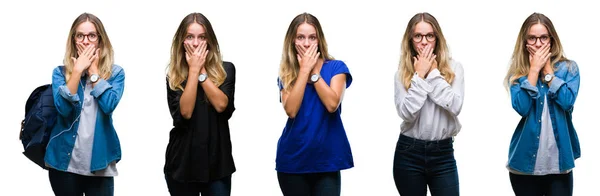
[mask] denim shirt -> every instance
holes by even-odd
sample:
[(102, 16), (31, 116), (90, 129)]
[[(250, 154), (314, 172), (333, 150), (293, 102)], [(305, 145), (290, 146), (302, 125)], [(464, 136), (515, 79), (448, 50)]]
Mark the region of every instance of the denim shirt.
[[(45, 161), (48, 166), (57, 170), (66, 171), (69, 165), (72, 150), (73, 150), (79, 123), (79, 119), (82, 107), (82, 101), (84, 97), (84, 90), (80, 87), (85, 86), (85, 76), (82, 76), (76, 95), (71, 94), (66, 84), (65, 76), (60, 66), (53, 69), (52, 84), (54, 103), (58, 113), (56, 124), (52, 130), (47, 148), (46, 147)], [(96, 119), (95, 129), (90, 170), (92, 172), (104, 169), (113, 161), (118, 162), (121, 158), (121, 149), (118, 137), (112, 123), (112, 114), (121, 99), (124, 89), (125, 72), (119, 65), (113, 65), (112, 69), (112, 73), (109, 80), (99, 79), (90, 94), (97, 100), (99, 108)]]
[[(572, 117), (573, 107), (578, 93), (580, 82), (580, 77), (577, 64), (573, 61), (562, 61), (554, 65), (555, 70), (554, 77), (549, 87), (539, 79), (536, 86), (531, 85), (526, 76), (520, 77), (510, 87), (512, 106), (515, 111), (522, 116), (522, 117), (512, 137), (509, 148), (508, 165), (509, 169), (526, 174), (533, 174), (535, 167), (536, 158), (539, 145), (539, 138), (541, 130), (541, 123), (543, 104), (548, 104), (548, 108), (551, 119), (552, 127), (558, 148), (559, 160), (559, 169), (562, 173), (575, 167), (574, 161), (580, 157), (580, 146), (577, 134), (572, 123)], [(547, 95), (547, 103), (543, 99)]]

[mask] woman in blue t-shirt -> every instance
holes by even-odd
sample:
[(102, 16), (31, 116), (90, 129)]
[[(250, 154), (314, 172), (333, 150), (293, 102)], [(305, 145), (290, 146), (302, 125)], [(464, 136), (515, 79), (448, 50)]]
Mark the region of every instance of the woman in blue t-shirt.
[(341, 195), (341, 183), (340, 170), (347, 169), (353, 167), (353, 159), (350, 147), (341, 119), (341, 104), (345, 89), (351, 85), (352, 78), (345, 63), (339, 60), (335, 60), (329, 55), (325, 38), (319, 22), (312, 14), (302, 13), (294, 18), (289, 27), (285, 37), (282, 57), (278, 82), (280, 93), (280, 100), (286, 113), (289, 117), (278, 143), (276, 163), (276, 167), (280, 187), (284, 195)]

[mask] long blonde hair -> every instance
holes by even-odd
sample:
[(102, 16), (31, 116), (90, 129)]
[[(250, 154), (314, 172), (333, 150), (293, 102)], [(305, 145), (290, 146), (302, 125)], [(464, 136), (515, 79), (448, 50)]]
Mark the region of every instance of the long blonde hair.
[(551, 42), (550, 54), (551, 52), (551, 64), (553, 65), (558, 62), (569, 60), (564, 56), (563, 48), (557, 33), (550, 19), (541, 13), (533, 13), (523, 23), (518, 35), (512, 56), (510, 66), (504, 80), (504, 85), (506, 89), (517, 79), (528, 74), (530, 66), (529, 59), (529, 53), (525, 46), (528, 32), (531, 27), (536, 24), (541, 24), (545, 26), (548, 31)]
[(169, 73), (167, 73), (170, 89), (175, 90), (184, 90), (181, 83), (187, 78), (189, 69), (185, 55), (184, 42), (188, 27), (192, 24), (196, 23), (204, 27), (206, 32), (207, 46), (208, 53), (204, 65), (209, 79), (218, 87), (223, 83), (226, 77), (226, 73), (222, 64), (222, 59), (217, 39), (210, 22), (202, 13), (190, 13), (182, 20), (173, 38), (171, 49), (171, 53), (170, 62), (167, 68)]
[(415, 71), (413, 65), (413, 57), (417, 55), (417, 53), (414, 49), (412, 39), (416, 25), (420, 22), (427, 22), (432, 26), (436, 39), (436, 43), (434, 51), (436, 55), (436, 60), (438, 63), (438, 69), (447, 82), (451, 84), (453, 81), (455, 75), (450, 66), (450, 59), (451, 59), (448, 47), (440, 26), (436, 18), (427, 12), (418, 13), (411, 18), (406, 28), (401, 45), (401, 56), (399, 64), (400, 79), (406, 89), (410, 87), (411, 79)]
[(98, 46), (101, 50), (101, 56), (98, 57), (98, 66), (99, 76), (105, 80), (111, 77), (112, 71), (112, 66), (114, 62), (114, 54), (112, 46), (108, 36), (102, 23), (99, 18), (92, 14), (88, 13), (84, 13), (79, 15), (72, 24), (67, 41), (66, 46), (66, 50), (63, 62), (65, 66), (65, 79), (68, 81), (73, 70), (74, 64), (71, 57), (78, 58), (75, 37), (77, 27), (81, 24), (88, 21), (92, 23), (95, 27), (99, 37), (98, 40), (99, 43)]
[(284, 41), (282, 57), (280, 64), (279, 75), (284, 90), (287, 91), (291, 89), (298, 76), (299, 68), (299, 63), (297, 57), (297, 52), (295, 46), (295, 40), (298, 28), (301, 24), (306, 23), (312, 25), (316, 29), (318, 44), (318, 50), (320, 53), (320, 58), (324, 60), (333, 60), (334, 58), (329, 55), (326, 41), (321, 25), (316, 17), (308, 13), (303, 13), (298, 15), (293, 19), (288, 28)]

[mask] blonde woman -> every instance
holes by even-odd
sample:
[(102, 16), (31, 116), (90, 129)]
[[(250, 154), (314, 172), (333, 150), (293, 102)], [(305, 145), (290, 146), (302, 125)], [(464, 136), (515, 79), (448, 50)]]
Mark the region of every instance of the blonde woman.
[(341, 104), (345, 90), (350, 86), (352, 79), (348, 68), (343, 61), (335, 60), (329, 55), (323, 31), (317, 18), (307, 13), (302, 13), (294, 18), (290, 24), (285, 37), (278, 81), (282, 105), (288, 117), (287, 122), (278, 143), (277, 149), (276, 168), (280, 187), (284, 195), (296, 195), (300, 196), (319, 195), (341, 195), (341, 180), (340, 171), (353, 167), (353, 160), (350, 147), (341, 118)]
[(173, 38), (171, 49), (171, 61), (168, 67), (167, 82), (167, 99), (174, 126), (170, 132), (170, 137), (166, 152), (164, 171), (166, 180), (170, 194), (175, 196), (180, 195), (230, 195), (232, 174), (236, 171), (232, 155), (232, 146), (228, 121), (234, 112), (235, 68), (232, 63), (223, 61), (215, 33), (209, 20), (202, 13), (191, 13), (182, 20)]
[(519, 32), (513, 53), (510, 67), (504, 82), (510, 92), (513, 109), (522, 117), (515, 130), (510, 143), (507, 166), (513, 190), (516, 195), (558, 195), (565, 196), (572, 195), (573, 187), (573, 170), (575, 160), (580, 157), (580, 147), (578, 137), (572, 122), (572, 114), (580, 83), (580, 76), (576, 62), (566, 58), (558, 35), (550, 19), (541, 13), (533, 13), (524, 22)]
[(462, 108), (464, 97), (464, 74), (462, 65), (451, 58), (445, 39), (438, 21), (430, 13), (418, 13), (412, 17), (408, 23), (402, 42), (402, 50), (399, 69), (395, 75), (395, 104), (398, 114), (402, 120), (399, 137), (395, 153), (393, 171), (395, 183), (400, 195), (407, 196), (425, 196), (428, 185), (432, 196), (445, 195), (459, 195), (459, 182), (453, 146), (453, 137), (459, 133), (461, 126), (457, 118)]
[(101, 21), (94, 14), (84, 13), (76, 18), (71, 27), (67, 41), (64, 59), (64, 66), (59, 66), (53, 70), (52, 85), (54, 103), (58, 112), (57, 121), (52, 131), (45, 156), (45, 162), (49, 170), (49, 178), (54, 193), (59, 196), (66, 195), (86, 195), (90, 196), (99, 195), (113, 195), (114, 189), (114, 181), (113, 177), (118, 175), (116, 164), (121, 160), (121, 151), (119, 139), (113, 124), (112, 113), (116, 108), (123, 94), (125, 75), (123, 68), (113, 63), (113, 49), (109, 38)]

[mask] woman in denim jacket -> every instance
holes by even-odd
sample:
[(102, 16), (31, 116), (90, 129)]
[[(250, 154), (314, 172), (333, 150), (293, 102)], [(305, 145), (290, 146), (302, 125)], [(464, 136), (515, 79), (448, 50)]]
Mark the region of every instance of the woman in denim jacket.
[(558, 35), (550, 19), (543, 14), (533, 13), (525, 21), (522, 25), (512, 57), (512, 61), (505, 79), (505, 84), (510, 90), (512, 107), (522, 118), (517, 126), (511, 140), (507, 165), (513, 190), (516, 195), (572, 195), (573, 187), (573, 176), (574, 160), (580, 157), (580, 148), (577, 134), (572, 123), (572, 116), (573, 108), (578, 92), (580, 80), (577, 64), (573, 61), (566, 58)]
[(88, 196), (99, 195), (113, 195), (114, 189), (114, 181), (113, 177), (118, 175), (116, 164), (121, 158), (120, 143), (112, 122), (112, 114), (119, 102), (123, 93), (125, 73), (120, 66), (113, 64), (113, 51), (112, 46), (102, 23), (96, 16), (88, 13), (82, 13), (73, 23), (69, 33), (64, 61), (64, 66), (58, 66), (53, 70), (52, 87), (55, 106), (58, 112), (57, 122), (51, 133), (45, 157), (45, 162), (49, 169), (49, 177), (52, 188), (56, 195), (84, 195)]

